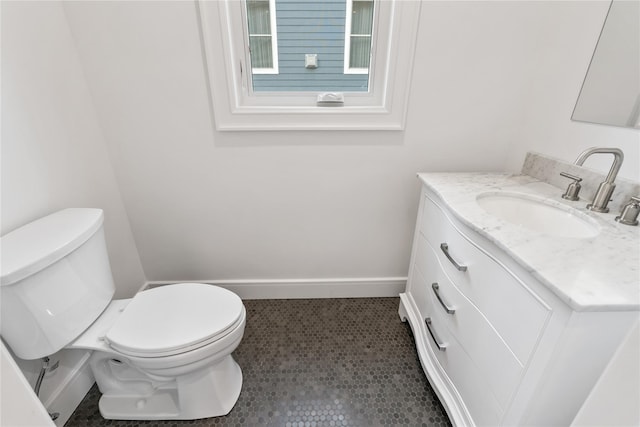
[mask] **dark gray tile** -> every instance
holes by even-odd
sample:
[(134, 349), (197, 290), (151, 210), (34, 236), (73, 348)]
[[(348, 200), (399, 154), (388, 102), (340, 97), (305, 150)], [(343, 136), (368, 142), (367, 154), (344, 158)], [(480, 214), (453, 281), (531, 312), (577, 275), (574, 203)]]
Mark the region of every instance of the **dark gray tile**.
[(450, 426), (447, 415), (427, 381), (418, 360), (410, 329), (397, 315), (399, 300), (395, 298), (360, 298), (356, 299), (265, 300), (244, 301), (248, 314), (244, 339), (233, 355), (243, 370), (243, 388), (237, 404), (227, 416), (193, 421), (125, 421), (105, 420), (100, 416), (97, 405), (100, 396), (96, 386), (91, 390), (65, 426), (180, 426), (184, 425), (209, 426)]

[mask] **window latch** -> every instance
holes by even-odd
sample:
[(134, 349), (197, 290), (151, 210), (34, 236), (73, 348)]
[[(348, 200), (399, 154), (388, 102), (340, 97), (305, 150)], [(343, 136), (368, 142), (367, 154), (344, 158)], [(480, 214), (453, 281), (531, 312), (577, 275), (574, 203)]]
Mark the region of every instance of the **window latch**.
[(344, 94), (339, 92), (328, 92), (324, 93), (318, 94), (317, 99), (317, 106), (322, 107), (339, 107), (344, 105)]

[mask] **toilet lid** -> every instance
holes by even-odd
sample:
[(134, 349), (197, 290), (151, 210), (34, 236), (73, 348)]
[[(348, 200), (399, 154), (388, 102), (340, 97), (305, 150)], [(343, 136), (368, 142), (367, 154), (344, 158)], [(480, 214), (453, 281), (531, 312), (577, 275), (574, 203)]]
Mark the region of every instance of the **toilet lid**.
[(155, 288), (139, 293), (130, 302), (104, 337), (111, 347), (123, 354), (144, 357), (154, 357), (176, 354), (207, 344), (224, 335), (240, 320), (244, 308), (241, 299), (232, 292), (216, 286), (196, 283), (183, 283)]

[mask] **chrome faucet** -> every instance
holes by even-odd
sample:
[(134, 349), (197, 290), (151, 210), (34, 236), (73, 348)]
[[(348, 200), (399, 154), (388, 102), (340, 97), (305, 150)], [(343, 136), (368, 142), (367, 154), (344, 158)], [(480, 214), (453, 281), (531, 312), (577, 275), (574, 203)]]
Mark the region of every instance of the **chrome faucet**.
[(578, 157), (574, 163), (575, 165), (582, 166), (587, 158), (592, 155), (600, 153), (611, 154), (614, 156), (614, 160), (610, 170), (604, 182), (600, 183), (593, 200), (586, 208), (596, 212), (609, 213), (608, 205), (615, 187), (615, 180), (623, 161), (624, 157), (622, 150), (615, 148), (607, 148), (593, 147), (582, 152)]

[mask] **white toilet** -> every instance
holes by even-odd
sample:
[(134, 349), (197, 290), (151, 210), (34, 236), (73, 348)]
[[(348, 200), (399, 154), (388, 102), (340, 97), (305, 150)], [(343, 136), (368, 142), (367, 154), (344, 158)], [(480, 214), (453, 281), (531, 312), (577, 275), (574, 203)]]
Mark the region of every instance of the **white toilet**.
[(232, 292), (215, 286), (195, 283), (184, 283), (160, 287), (139, 293), (131, 299), (113, 301), (114, 286), (104, 240), (102, 209), (64, 209), (26, 225), (1, 238), (0, 312), (1, 316), (0, 329), (3, 338), (17, 356), (24, 359), (35, 359), (48, 356), (64, 348), (93, 349), (90, 365), (102, 395), (99, 406), (102, 416), (109, 419), (151, 420), (158, 419), (196, 419), (225, 415), (232, 409), (239, 396), (242, 384), (242, 371), (231, 355), (242, 339), (246, 320), (246, 311), (240, 298)]

